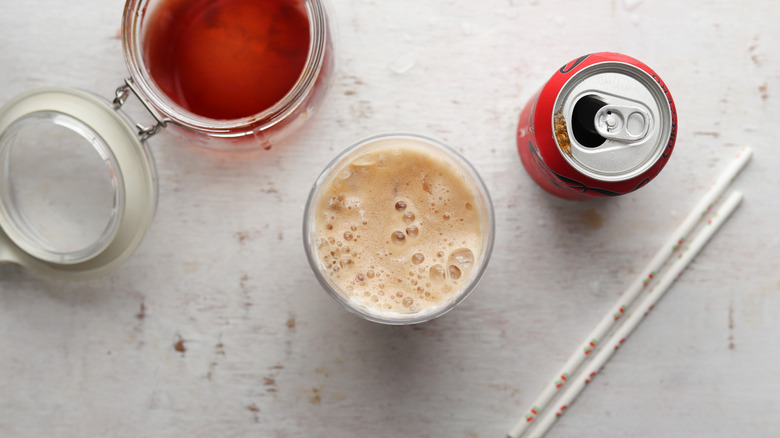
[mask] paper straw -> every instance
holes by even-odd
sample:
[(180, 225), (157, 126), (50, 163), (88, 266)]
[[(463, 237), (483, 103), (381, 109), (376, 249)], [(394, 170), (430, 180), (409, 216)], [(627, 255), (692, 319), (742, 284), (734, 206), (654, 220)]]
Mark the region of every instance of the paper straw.
[(552, 382), (545, 386), (542, 392), (525, 412), (523, 416), (509, 432), (507, 436), (511, 438), (518, 438), (555, 395), (565, 384), (571, 374), (575, 373), (595, 347), (616, 323), (644, 288), (656, 274), (656, 272), (679, 247), (691, 231), (712, 206), (722, 195), (733, 180), (744, 167), (752, 156), (752, 149), (745, 147), (736, 156), (676, 230), (672, 234), (638, 276), (592, 331), (587, 336), (581, 346), (574, 353), (555, 376)]
[(543, 436), (560, 416), (568, 409), (576, 398), (592, 380), (612, 355), (616, 352), (626, 339), (655, 305), (676, 279), (705, 245), (736, 208), (742, 199), (741, 192), (736, 191), (731, 193), (718, 211), (696, 237), (691, 241), (690, 246), (680, 253), (678, 259), (672, 262), (670, 269), (665, 273), (658, 283), (640, 303), (637, 308), (605, 343), (605, 347), (598, 352), (593, 359), (573, 381), (562, 394), (558, 402), (558, 410), (545, 412), (536, 423), (529, 436), (538, 438)]

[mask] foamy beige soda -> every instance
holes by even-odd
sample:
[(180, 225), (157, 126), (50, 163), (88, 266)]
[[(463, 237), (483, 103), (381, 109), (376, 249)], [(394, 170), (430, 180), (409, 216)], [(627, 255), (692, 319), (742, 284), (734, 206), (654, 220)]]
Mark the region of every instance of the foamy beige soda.
[(492, 219), (488, 217), (489, 201), (480, 180), (447, 150), (430, 145), (427, 140), (413, 137), (378, 138), (358, 148), (333, 167), (310, 201), (310, 239), (322, 274), (346, 304), (379, 319), (432, 314), (459, 301), (472, 286), (484, 267), (485, 252), (489, 250)]

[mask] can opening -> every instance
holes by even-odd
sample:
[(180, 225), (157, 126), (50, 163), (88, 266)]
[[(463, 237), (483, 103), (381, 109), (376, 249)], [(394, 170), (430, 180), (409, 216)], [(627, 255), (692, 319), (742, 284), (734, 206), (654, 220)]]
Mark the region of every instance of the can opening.
[(606, 103), (596, 97), (591, 95), (587, 95), (578, 100), (572, 111), (572, 132), (575, 139), (580, 145), (589, 148), (594, 148), (602, 145), (607, 140), (599, 134), (595, 125), (594, 120), (597, 113), (602, 107), (606, 106)]

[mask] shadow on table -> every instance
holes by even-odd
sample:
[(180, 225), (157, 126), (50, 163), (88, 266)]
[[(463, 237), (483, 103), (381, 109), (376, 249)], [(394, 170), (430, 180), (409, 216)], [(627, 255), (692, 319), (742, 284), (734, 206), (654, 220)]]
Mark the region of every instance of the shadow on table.
[(447, 393), (446, 382), (461, 377), (468, 360), (462, 360), (469, 349), (463, 346), (463, 342), (474, 342), (470, 324), (475, 321), (466, 314), (457, 315), (458, 308), (446, 315), (425, 323), (408, 326), (390, 326), (373, 323), (355, 318), (349, 324), (350, 336), (342, 339), (344, 352), (353, 363), (347, 367), (359, 384), (349, 389), (358, 399), (381, 400), (388, 405), (418, 403), (430, 403), (432, 399), (439, 399)]

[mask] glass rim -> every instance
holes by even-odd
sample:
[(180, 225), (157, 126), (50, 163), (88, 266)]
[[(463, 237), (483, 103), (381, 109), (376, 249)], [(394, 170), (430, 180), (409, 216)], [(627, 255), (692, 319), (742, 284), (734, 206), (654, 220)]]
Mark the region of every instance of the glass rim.
[[(469, 296), (481, 279), (489, 263), (494, 245), (495, 231), (495, 219), (493, 203), (486, 185), (475, 168), (465, 157), (452, 147), (436, 139), (423, 135), (407, 132), (388, 132), (369, 136), (358, 141), (347, 147), (328, 163), (313, 184), (306, 201), (302, 227), (304, 248), (309, 265), (323, 289), (346, 309), (352, 313), (369, 321), (390, 325), (405, 325), (421, 323), (437, 318), (449, 312)], [(483, 236), (481, 258), (468, 284), (464, 285), (456, 296), (421, 312), (408, 314), (364, 311), (339, 293), (339, 288), (328, 279), (319, 264), (319, 257), (314, 253), (312, 240), (313, 205), (323, 185), (340, 165), (353, 153), (378, 141), (388, 139), (405, 139), (419, 142), (443, 152), (473, 179), (478, 193), (483, 198), (487, 236)]]
[(309, 51), (302, 71), (297, 81), (283, 98), (270, 107), (257, 114), (235, 119), (214, 119), (197, 115), (181, 107), (158, 88), (149, 74), (144, 61), (142, 34), (140, 28), (147, 12), (146, 8), (150, 0), (127, 0), (122, 19), (122, 42), (124, 57), (133, 82), (137, 85), (146, 100), (169, 122), (193, 131), (221, 137), (238, 137), (262, 132), (283, 121), (299, 107), (313, 90), (324, 65), (329, 35), (328, 29), (327, 12), (322, 0), (304, 0), (308, 17), (310, 34)]

